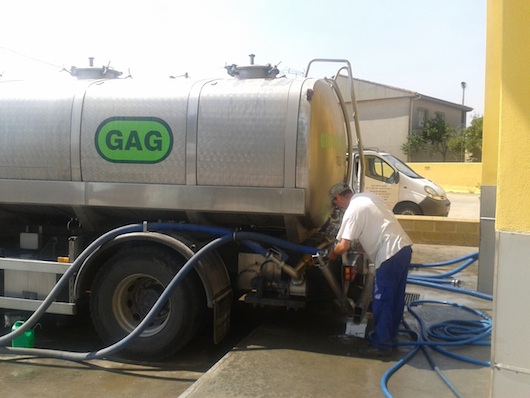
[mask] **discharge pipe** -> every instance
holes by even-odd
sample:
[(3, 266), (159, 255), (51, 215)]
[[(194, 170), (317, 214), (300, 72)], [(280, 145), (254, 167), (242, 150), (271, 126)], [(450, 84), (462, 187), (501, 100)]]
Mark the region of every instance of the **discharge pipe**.
[(324, 258), (324, 253), (320, 252), (312, 256), (315, 262), (333, 291), (341, 307), (345, 313), (348, 317), (352, 317), (355, 309), (355, 305), (344, 295), (332, 271), (329, 267), (330, 261)]

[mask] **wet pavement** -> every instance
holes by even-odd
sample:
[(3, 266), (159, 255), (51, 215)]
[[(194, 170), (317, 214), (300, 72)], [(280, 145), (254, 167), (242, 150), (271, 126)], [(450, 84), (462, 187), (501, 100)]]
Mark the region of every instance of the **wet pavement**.
[[(420, 352), (407, 362), (391, 376), (386, 387), (381, 386), (383, 376), (403, 360), (411, 350), (411, 346), (400, 346), (392, 357), (384, 360), (363, 358), (357, 352), (365, 343), (363, 339), (346, 335), (345, 319), (333, 304), (314, 304), (299, 311), (255, 309), (245, 306), (236, 311), (232, 334), (218, 346), (213, 345), (208, 333), (199, 336), (174, 358), (158, 363), (131, 362), (121, 358), (77, 362), (0, 353), (0, 382), (2, 396), (9, 397), (126, 397), (178, 397), (187, 398), (264, 397), (383, 397), (385, 387), (393, 397), (425, 397), (442, 398), (455, 396)], [(102, 346), (86, 318), (73, 323), (70, 319), (45, 323), (36, 332), (35, 346), (80, 351), (97, 349)], [(432, 351), (433, 361), (463, 397), (488, 397), (490, 368), (456, 360)], [(464, 295), (408, 284), (408, 295), (424, 300), (447, 300), (479, 310), (491, 317), (492, 302)], [(428, 245), (414, 245), (413, 262), (426, 263), (449, 260), (474, 252), (478, 248)], [(449, 319), (468, 319), (468, 313), (452, 306), (424, 305), (416, 309), (429, 324)], [(462, 218), (473, 218), (479, 200), (477, 195), (458, 196), (452, 197), (452, 210)], [(450, 350), (483, 361), (489, 361), (490, 346), (465, 346)], [(477, 263), (457, 275), (463, 288), (475, 290), (477, 281)], [(407, 313), (405, 320), (416, 329), (415, 320)], [(410, 337), (405, 334), (400, 337), (400, 342), (408, 344)], [(9, 330), (0, 330), (2, 336)]]
[[(277, 313), (274, 317), (265, 319), (262, 325), (248, 336), (183, 394), (180, 398), (233, 397), (382, 397), (387, 393), (394, 397), (454, 397), (453, 393), (437, 374), (421, 351), (408, 361), (388, 379), (388, 383), (383, 383), (383, 376), (404, 359), (411, 350), (411, 346), (400, 346), (392, 357), (383, 359), (367, 359), (359, 355), (358, 350), (367, 343), (363, 339), (345, 335), (345, 319), (332, 306), (316, 305), (303, 311)], [(490, 367), (462, 362), (428, 349), (435, 365), (463, 397), (484, 397), (488, 395)], [(406, 293), (421, 300), (449, 301), (478, 310), (491, 317), (492, 302), (474, 297), (409, 285)], [(426, 304), (418, 306), (416, 310), (428, 325), (453, 319), (464, 320), (481, 318), (458, 307)], [(474, 248), (417, 245), (413, 259), (417, 263), (446, 261), (474, 252)], [(464, 346), (447, 350), (485, 362), (489, 361), (490, 346)], [(461, 286), (468, 289), (476, 289), (476, 263), (459, 275)], [(403, 334), (398, 341), (405, 344), (411, 343), (408, 334)], [(408, 313), (406, 319), (413, 329), (417, 328), (415, 321)]]
[[(109, 359), (90, 360), (77, 362), (60, 359), (36, 357), (27, 355), (0, 354), (0, 384), (2, 397), (75, 397), (79, 398), (90, 397), (176, 397), (187, 389), (255, 327), (255, 318), (244, 317), (246, 310), (242, 308), (243, 313), (235, 311), (233, 331), (218, 345), (213, 345), (211, 331), (206, 330), (189, 343), (177, 356), (158, 362), (149, 362), (133, 361), (117, 356)], [(104, 347), (86, 315), (74, 318), (46, 316), (35, 329), (35, 347), (76, 352), (90, 352)], [(10, 329), (0, 327), (0, 336), (8, 333)]]
[[(242, 307), (233, 329), (240, 333), (233, 335), (220, 346), (214, 346), (208, 334), (200, 336), (174, 358), (160, 363), (146, 363), (132, 362), (119, 358), (78, 362), (54, 359), (2, 354), (0, 358), (0, 381), (2, 396), (77, 397), (156, 397), (179, 396), (183, 398), (266, 397), (383, 397), (382, 377), (411, 351), (410, 345), (399, 347), (394, 355), (386, 360), (362, 358), (357, 351), (365, 344), (364, 339), (345, 334), (345, 319), (332, 303), (315, 303), (303, 310), (276, 310)], [(386, 387), (392, 397), (453, 397), (454, 395), (435, 372), (422, 354), (418, 353), (390, 378)], [(432, 351), (433, 360), (443, 373), (455, 386), (463, 397), (488, 397), (490, 368), (459, 361)], [(36, 346), (82, 351), (97, 348), (99, 341), (88, 324), (68, 322), (55, 327), (43, 323), (43, 329), (36, 331)], [(418, 286), (408, 285), (407, 292), (423, 300), (449, 300), (480, 310), (491, 317), (492, 302), (468, 296)], [(443, 261), (459, 257), (477, 250), (470, 247), (457, 247), (416, 245), (412, 262), (422, 263)], [(417, 309), (428, 323), (470, 317), (454, 307), (422, 306)], [(490, 346), (467, 346), (451, 350), (484, 361), (489, 360)], [(476, 263), (458, 275), (462, 287), (476, 289)], [(411, 339), (405, 334), (400, 337), (400, 342), (408, 343)], [(407, 314), (407, 322), (414, 326), (414, 320)]]

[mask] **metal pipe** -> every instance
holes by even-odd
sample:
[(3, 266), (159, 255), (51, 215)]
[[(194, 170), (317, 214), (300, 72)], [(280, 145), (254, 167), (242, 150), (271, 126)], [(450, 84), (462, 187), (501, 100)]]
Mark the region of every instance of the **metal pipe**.
[[(312, 257), (307, 254), (306, 253), (294, 268), (295, 272), (300, 272), (304, 267), (310, 264), (313, 264), (313, 260)], [(332, 241), (334, 240), (326, 239), (325, 241), (320, 244), (316, 246), (316, 249), (321, 250), (325, 249), (327, 247), (334, 242)]]
[(333, 291), (342, 308), (347, 316), (352, 316), (354, 312), (354, 306), (352, 302), (346, 297), (345, 298), (341, 289), (332, 272), (329, 267), (329, 262), (326, 263), (319, 266), (319, 267), (323, 274), (329, 285)]
[(271, 261), (277, 265), (281, 270), (287, 273), (295, 284), (299, 284), (303, 282), (303, 279), (301, 275), (293, 268), (287, 264), (283, 261), (273, 256), (274, 255), (268, 255), (267, 260)]

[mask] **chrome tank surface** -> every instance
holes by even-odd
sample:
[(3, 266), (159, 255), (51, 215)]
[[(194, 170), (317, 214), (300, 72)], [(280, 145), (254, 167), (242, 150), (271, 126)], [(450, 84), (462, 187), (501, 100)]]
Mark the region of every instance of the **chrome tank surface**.
[(42, 206), (63, 208), (76, 214), (93, 209), (112, 211), (132, 210), (135, 217), (142, 217), (142, 210), (185, 214), (189, 221), (206, 220), (227, 224), (279, 225), (285, 227), (293, 240), (300, 240), (307, 231), (321, 226), (326, 220), (331, 209), (327, 192), (333, 184), (344, 179), (346, 172), (346, 142), (345, 123), (337, 97), (326, 80), (318, 79), (226, 79), (194, 81), (188, 79), (146, 82), (129, 79), (77, 80), (58, 83), (0, 82), (0, 208), (8, 209), (14, 205), (24, 205), (36, 214)]

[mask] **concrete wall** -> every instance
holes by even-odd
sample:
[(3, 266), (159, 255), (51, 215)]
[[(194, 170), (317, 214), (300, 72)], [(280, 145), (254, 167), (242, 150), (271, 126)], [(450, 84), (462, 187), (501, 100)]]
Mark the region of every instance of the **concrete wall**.
[(474, 193), (480, 193), (482, 174), (482, 163), (462, 163), (440, 162), (428, 162), (424, 163), (414, 162), (407, 162), (408, 165), (419, 174), (441, 186), (447, 192)]
[(453, 106), (439, 102), (433, 102), (432, 100), (428, 100), (422, 97), (420, 99), (413, 101), (412, 130), (420, 128), (418, 125), (418, 108), (422, 108), (427, 110), (427, 120), (435, 118), (437, 112), (443, 113), (445, 121), (450, 125), (456, 127), (460, 127), (462, 122), (462, 110)]
[[(416, 244), (429, 244), (479, 247), (480, 241), (480, 220), (455, 219), (440, 217), (414, 216), (398, 216), (399, 221), (407, 233)], [(433, 181), (443, 187), (446, 192), (480, 193), (482, 169), (482, 163), (450, 163), (446, 162), (430, 163), (406, 163), (419, 174)]]
[(380, 99), (367, 101), (358, 101), (359, 116), (363, 142), (364, 147), (375, 147), (383, 150), (395, 156), (403, 161), (407, 161), (407, 156), (401, 151), (401, 146), (407, 139), (409, 128), (410, 98), (405, 97), (401, 98)]
[(456, 246), (464, 246), (479, 247), (479, 220), (453, 219), (442, 217), (410, 216), (397, 216), (400, 223), (415, 244), (447, 245)]

